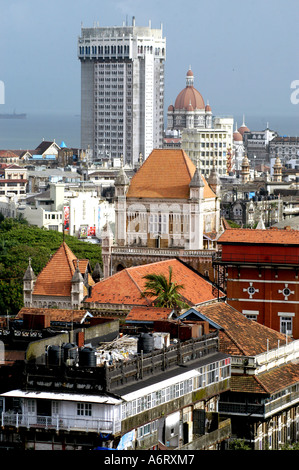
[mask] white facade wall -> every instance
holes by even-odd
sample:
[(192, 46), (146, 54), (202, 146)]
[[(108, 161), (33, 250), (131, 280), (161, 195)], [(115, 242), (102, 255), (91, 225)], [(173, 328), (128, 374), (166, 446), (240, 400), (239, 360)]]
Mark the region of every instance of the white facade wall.
[(95, 233), (98, 238), (101, 238), (101, 233), (108, 220), (112, 225), (115, 221), (115, 214), (114, 205), (110, 204), (106, 201), (102, 201), (91, 193), (84, 193), (78, 193), (76, 197), (70, 198), (68, 202), (69, 208), (69, 233), (73, 236), (77, 236), (81, 226), (95, 227)]
[[(149, 233), (152, 239), (159, 236), (162, 240), (168, 240), (168, 247), (174, 246), (186, 249), (203, 249), (203, 233), (215, 231), (219, 231), (220, 215), (219, 203), (215, 203), (215, 198), (208, 199), (208, 198), (193, 202), (183, 202), (179, 200), (174, 200), (170, 203), (163, 201), (153, 199), (140, 202), (136, 200), (119, 199), (116, 214), (116, 245), (135, 245), (136, 243), (142, 246), (147, 246)], [(170, 216), (172, 219), (172, 233), (170, 233)]]
[[(120, 431), (121, 413), (121, 400), (111, 399), (109, 404), (101, 402), (108, 401), (107, 398), (99, 396), (74, 395), (74, 402), (69, 395), (50, 393), (45, 392), (41, 393), (29, 392), (26, 399), (23, 393), (17, 391), (15, 396), (23, 397), (22, 404), (22, 412), (19, 418), (20, 423), (30, 422), (28, 424), (37, 425), (40, 419), (40, 424), (56, 426), (60, 429), (68, 428), (82, 430), (115, 432)], [(48, 412), (39, 418), (37, 411), (36, 398), (48, 401)]]
[(231, 154), (233, 149), (232, 135), (231, 131), (226, 128), (222, 128), (203, 129), (201, 128), (185, 129), (182, 132), (182, 140), (181, 147), (195, 164), (199, 161), (201, 173), (205, 176), (209, 176), (213, 166), (213, 162), (215, 158), (216, 169), (219, 175), (225, 175), (227, 172), (227, 163), (228, 151), (230, 148)]
[(94, 128), (93, 124), (94, 120), (93, 115), (94, 84), (94, 63), (90, 61), (86, 61), (81, 68), (81, 148), (86, 150), (89, 146), (93, 150), (94, 134)]
[(82, 225), (90, 227), (95, 227), (97, 233), (98, 229), (98, 198), (92, 197), (92, 193), (87, 193), (79, 193), (77, 197), (69, 199), (69, 234), (73, 236), (77, 236)]

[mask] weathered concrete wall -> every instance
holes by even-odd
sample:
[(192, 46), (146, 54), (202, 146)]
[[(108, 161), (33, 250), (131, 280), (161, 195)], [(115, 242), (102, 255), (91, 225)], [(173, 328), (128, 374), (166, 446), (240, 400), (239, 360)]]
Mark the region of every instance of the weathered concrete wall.
[(91, 343), (95, 340), (99, 341), (103, 338), (111, 336), (117, 337), (119, 330), (119, 321), (115, 320), (104, 323), (101, 323), (92, 327), (86, 328), (82, 328), (64, 333), (51, 337), (33, 342), (29, 344), (26, 353), (26, 361), (35, 361), (41, 364), (45, 363), (45, 355), (46, 347), (51, 345), (60, 346), (64, 343), (76, 343), (78, 332), (83, 331), (84, 333), (84, 344)]

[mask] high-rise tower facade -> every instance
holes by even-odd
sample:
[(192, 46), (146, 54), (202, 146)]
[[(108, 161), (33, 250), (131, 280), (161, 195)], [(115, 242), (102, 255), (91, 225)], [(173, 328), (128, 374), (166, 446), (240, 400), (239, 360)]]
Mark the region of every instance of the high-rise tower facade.
[(166, 40), (162, 34), (162, 29), (152, 29), (150, 24), (146, 27), (136, 27), (134, 17), (131, 26), (125, 26), (81, 28), (81, 35), (78, 40), (78, 56), (81, 63), (81, 148), (93, 148), (94, 159), (98, 159), (103, 151), (109, 152), (110, 156), (118, 158), (122, 156), (126, 163), (135, 164), (139, 162), (140, 152), (145, 159), (154, 148), (161, 148), (163, 143), (164, 83), (164, 64), (166, 56)]

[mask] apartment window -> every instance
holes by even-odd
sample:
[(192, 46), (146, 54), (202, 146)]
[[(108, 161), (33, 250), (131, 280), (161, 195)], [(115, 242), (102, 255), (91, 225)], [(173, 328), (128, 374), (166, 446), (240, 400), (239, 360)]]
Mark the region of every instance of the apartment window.
[(288, 316), (281, 316), (280, 319), (280, 332), (286, 335), (292, 335), (292, 317)]
[(137, 429), (137, 435), (138, 439), (142, 438), (147, 435), (148, 435), (153, 431), (155, 430), (155, 424), (153, 423), (149, 423)]
[(59, 413), (59, 402), (55, 401), (53, 401), (52, 404), (52, 416), (57, 416)]
[(77, 415), (80, 416), (91, 416), (92, 414), (92, 405), (89, 403), (78, 403), (77, 406)]
[(242, 310), (242, 314), (247, 318), (252, 320), (257, 321), (258, 316), (259, 312), (260, 311), (248, 310)]
[(28, 402), (28, 413), (35, 413), (35, 404), (36, 404), (35, 400), (31, 399), (29, 399)]
[(208, 384), (213, 383), (217, 380), (215, 380), (216, 378), (216, 364), (210, 364), (208, 367)]
[(149, 223), (149, 232), (152, 234), (156, 234), (158, 231), (158, 215), (156, 214), (150, 214)]
[(268, 436), (268, 441), (269, 449), (272, 449), (272, 434), (271, 432)]

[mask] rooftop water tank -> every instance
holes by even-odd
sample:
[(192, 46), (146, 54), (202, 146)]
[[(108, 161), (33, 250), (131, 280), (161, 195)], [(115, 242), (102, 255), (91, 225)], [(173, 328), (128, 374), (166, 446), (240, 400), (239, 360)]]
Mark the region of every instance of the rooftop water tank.
[(84, 347), (79, 350), (79, 366), (84, 367), (96, 367), (96, 352), (94, 348), (88, 347)]
[(141, 353), (142, 350), (144, 354), (146, 354), (152, 352), (154, 349), (154, 337), (152, 333), (141, 333), (138, 339), (138, 353)]
[(48, 365), (53, 366), (57, 366), (62, 364), (63, 360), (63, 352), (61, 347), (56, 345), (52, 345), (48, 347)]

